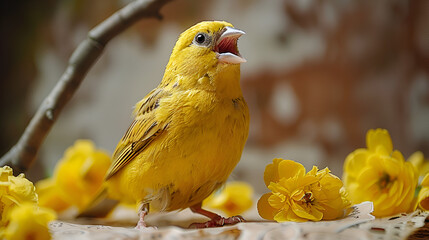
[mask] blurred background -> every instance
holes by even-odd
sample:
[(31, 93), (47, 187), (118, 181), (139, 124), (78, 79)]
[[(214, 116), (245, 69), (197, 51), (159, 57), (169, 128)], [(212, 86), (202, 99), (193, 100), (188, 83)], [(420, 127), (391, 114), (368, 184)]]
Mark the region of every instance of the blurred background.
[[(239, 41), (240, 52), (249, 61), (242, 65), (242, 87), (251, 112), (250, 135), (240, 163), (234, 172), (232, 179), (248, 181), (261, 193), (266, 191), (262, 178), (265, 166), (276, 157), (298, 161), (308, 168), (315, 164), (321, 168), (328, 166), (336, 175), (341, 176), (343, 162), (348, 153), (359, 147), (365, 147), (365, 133), (370, 128), (386, 128), (391, 134), (395, 149), (400, 150), (406, 158), (417, 149), (429, 156), (429, 1), (421, 0), (342, 1), (312, 0), (287, 1), (237, 0), (174, 0), (162, 9), (163, 20), (143, 20), (112, 40), (99, 60), (91, 70), (73, 98), (64, 109), (42, 146), (37, 161), (27, 175), (33, 181), (51, 175), (56, 162), (62, 157), (64, 151), (78, 139), (92, 139), (97, 146), (111, 153), (131, 122), (132, 107), (160, 82), (170, 54), (179, 34), (201, 20), (226, 20), (247, 33)], [(32, 116), (44, 98), (51, 90), (65, 69), (68, 59), (75, 48), (86, 36), (89, 30), (129, 2), (129, 0), (55, 0), (33, 1), (1, 1), (0, 46), (0, 155), (15, 144)]]

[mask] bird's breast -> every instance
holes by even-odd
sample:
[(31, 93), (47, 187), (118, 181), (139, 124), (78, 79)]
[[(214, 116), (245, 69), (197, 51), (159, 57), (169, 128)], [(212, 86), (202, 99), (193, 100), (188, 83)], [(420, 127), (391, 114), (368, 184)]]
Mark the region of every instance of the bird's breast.
[[(188, 139), (189, 138), (198, 139), (199, 141), (196, 146), (215, 144), (211, 148), (216, 148), (225, 149), (228, 142), (234, 143), (233, 147), (243, 145), (247, 138), (248, 133), (249, 117), (247, 105), (242, 96), (231, 98), (218, 98), (215, 93), (200, 91), (202, 92), (193, 93), (192, 98), (188, 101), (184, 101), (182, 106), (178, 107), (177, 112), (173, 114), (173, 118), (171, 124), (178, 126), (172, 136)], [(193, 143), (197, 141), (187, 141), (185, 142)], [(236, 150), (241, 152), (241, 147)]]
[[(178, 199), (185, 199), (184, 201), (188, 203), (201, 201), (226, 180), (240, 159), (242, 151), (248, 135), (249, 120), (248, 109), (243, 97), (239, 97), (227, 99), (219, 99), (209, 93), (197, 93), (193, 96), (193, 100), (200, 98), (200, 101), (184, 103), (179, 109), (172, 119), (170, 126), (178, 126), (168, 130), (171, 137), (172, 149), (176, 153), (174, 159), (169, 159), (170, 170), (176, 173), (171, 175), (177, 176), (172, 193)], [(173, 201), (171, 208), (175, 208), (180, 206), (182, 201)]]

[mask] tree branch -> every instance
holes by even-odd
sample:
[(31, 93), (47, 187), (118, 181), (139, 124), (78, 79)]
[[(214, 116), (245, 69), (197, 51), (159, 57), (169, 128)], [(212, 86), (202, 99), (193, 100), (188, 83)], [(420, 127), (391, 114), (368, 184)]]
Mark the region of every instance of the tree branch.
[(159, 11), (161, 7), (171, 0), (136, 0), (118, 11), (90, 31), (85, 40), (81, 42), (73, 53), (69, 60), (68, 66), (56, 85), (42, 103), (33, 117), (19, 140), (0, 160), (0, 166), (9, 165), (14, 169), (14, 173), (20, 173), (26, 171), (34, 161), (38, 151), (49, 131), (58, 117), (62, 109), (71, 98), (90, 69), (100, 56), (107, 43), (114, 37), (142, 18), (154, 18), (162, 19)]

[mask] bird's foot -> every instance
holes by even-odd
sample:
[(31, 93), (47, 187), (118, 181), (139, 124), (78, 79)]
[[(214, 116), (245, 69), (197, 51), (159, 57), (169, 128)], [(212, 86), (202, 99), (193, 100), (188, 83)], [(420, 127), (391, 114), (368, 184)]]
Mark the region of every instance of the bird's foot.
[(140, 219), (137, 224), (135, 228), (136, 229), (142, 230), (147, 228), (147, 225), (143, 219)]
[(145, 216), (148, 214), (149, 210), (149, 204), (147, 203), (145, 203), (141, 205), (139, 209), (139, 220), (135, 228), (135, 229), (142, 230), (157, 230), (157, 227), (148, 227), (145, 221), (144, 220)]
[(155, 226), (147, 226), (147, 224), (143, 221), (141, 221), (139, 220), (135, 228), (135, 229), (140, 230), (146, 231), (151, 230), (156, 230), (159, 229)]
[(226, 218), (219, 216), (216, 217), (211, 220), (204, 223), (193, 223), (188, 227), (191, 228), (203, 228), (220, 227), (226, 225), (233, 225), (240, 222), (245, 222), (244, 218), (241, 216), (237, 215), (232, 217)]

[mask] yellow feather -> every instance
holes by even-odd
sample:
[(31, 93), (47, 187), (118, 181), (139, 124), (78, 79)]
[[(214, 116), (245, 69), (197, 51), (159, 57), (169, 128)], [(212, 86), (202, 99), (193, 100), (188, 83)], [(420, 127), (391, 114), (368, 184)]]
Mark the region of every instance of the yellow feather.
[[(201, 202), (215, 190), (224, 183), (240, 159), (242, 151), (248, 135), (249, 121), (248, 108), (244, 100), (240, 86), (240, 64), (220, 63), (213, 48), (215, 41), (226, 27), (233, 27), (227, 22), (202, 22), (190, 28), (181, 34), (173, 50), (162, 81), (158, 87), (150, 92), (143, 100), (137, 103), (134, 111), (135, 119), (119, 143), (113, 156), (114, 160), (106, 176), (107, 187), (110, 197), (123, 201), (134, 203), (150, 203), (153, 209), (169, 211), (186, 208)], [(212, 38), (213, 43), (205, 47), (194, 43), (194, 38), (199, 33), (205, 33)]]

